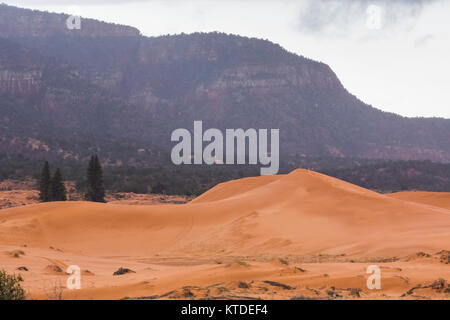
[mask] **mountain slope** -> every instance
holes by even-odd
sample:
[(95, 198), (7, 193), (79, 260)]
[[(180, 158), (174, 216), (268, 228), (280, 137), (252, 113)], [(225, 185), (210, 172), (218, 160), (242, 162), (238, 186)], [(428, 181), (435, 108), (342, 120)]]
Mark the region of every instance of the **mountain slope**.
[[(216, 33), (168, 36), (149, 38), (140, 36), (138, 31), (132, 28), (87, 20), (80, 31), (71, 32), (65, 28), (65, 16), (20, 9), (2, 5), (0, 9), (0, 21), (8, 21), (8, 28), (1, 29), (0, 40), (12, 43), (20, 50), (26, 52), (26, 59), (10, 59), (18, 55), (8, 50), (0, 49), (0, 99), (3, 115), (0, 119), (1, 134), (4, 139), (0, 150), (10, 153), (18, 152), (17, 133), (7, 124), (15, 114), (25, 140), (34, 139), (47, 146), (44, 151), (23, 143), (20, 152), (26, 151), (33, 157), (47, 153), (60, 158), (59, 146), (48, 133), (55, 132), (61, 140), (65, 140), (65, 156), (74, 159), (84, 158), (86, 152), (73, 146), (67, 132), (79, 137), (79, 144), (87, 143), (97, 150), (105, 150), (110, 163), (129, 161), (150, 165), (157, 147), (167, 152), (171, 149), (170, 133), (179, 127), (192, 130), (193, 120), (203, 120), (205, 128), (280, 128), (280, 151), (284, 157), (293, 157), (297, 155), (419, 160), (426, 159), (450, 163), (450, 120), (444, 119), (405, 118), (397, 115), (383, 112), (365, 104), (349, 93), (328, 66), (288, 52), (279, 46), (267, 41)], [(22, 109), (15, 110), (7, 105), (23, 105)], [(36, 128), (35, 122), (45, 124)], [(92, 139), (99, 141), (92, 145)]]
[(115, 161), (129, 161), (129, 156), (121, 157), (118, 151), (135, 153), (139, 146), (124, 137), (120, 137), (120, 130), (116, 130), (121, 117), (117, 118), (124, 110), (125, 102), (118, 96), (113, 95), (79, 75), (77, 71), (58, 59), (44, 56), (9, 39), (0, 39), (0, 104), (2, 111), (0, 119), (0, 153), (31, 155), (37, 157), (56, 157), (66, 159), (80, 160), (95, 152), (101, 151), (106, 160), (111, 159)]

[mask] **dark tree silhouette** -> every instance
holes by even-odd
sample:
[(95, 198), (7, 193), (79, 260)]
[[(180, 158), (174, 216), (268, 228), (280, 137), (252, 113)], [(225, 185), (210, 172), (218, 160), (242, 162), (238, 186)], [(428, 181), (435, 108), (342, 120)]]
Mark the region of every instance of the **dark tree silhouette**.
[(97, 155), (91, 157), (88, 168), (87, 173), (87, 181), (88, 179), (87, 192), (84, 199), (94, 202), (106, 202), (104, 198), (105, 196), (105, 192), (103, 182), (103, 173), (101, 165), (99, 159)]
[(52, 180), (51, 186), (52, 194), (52, 201), (67, 201), (66, 190), (64, 183), (62, 174), (59, 168), (56, 171)]
[(48, 161), (46, 161), (42, 170), (40, 184), (40, 189), (39, 200), (42, 202), (48, 202), (52, 201), (51, 183), (50, 170)]

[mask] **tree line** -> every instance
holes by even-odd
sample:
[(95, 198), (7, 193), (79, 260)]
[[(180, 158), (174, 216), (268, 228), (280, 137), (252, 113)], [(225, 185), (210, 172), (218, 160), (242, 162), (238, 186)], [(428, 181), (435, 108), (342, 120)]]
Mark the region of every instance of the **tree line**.
[[(39, 187), (40, 186), (39, 200), (42, 202), (65, 201), (67, 200), (67, 192), (61, 170), (57, 168), (52, 178), (51, 175), (50, 166), (48, 161), (46, 161), (42, 170)], [(103, 180), (103, 171), (98, 156), (96, 155), (90, 158), (89, 164), (87, 170), (87, 190), (84, 197), (86, 201), (99, 202), (105, 202), (105, 192)]]

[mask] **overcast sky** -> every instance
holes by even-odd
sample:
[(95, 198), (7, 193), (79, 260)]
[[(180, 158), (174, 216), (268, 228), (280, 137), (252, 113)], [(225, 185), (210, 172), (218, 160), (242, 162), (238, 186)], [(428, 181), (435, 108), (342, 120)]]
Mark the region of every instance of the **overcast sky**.
[(7, 4), (36, 9), (69, 13), (78, 11), (83, 16), (137, 27), (144, 35), (151, 36), (166, 34), (217, 31), (267, 39), (280, 44), (288, 50), (328, 64), (335, 71), (345, 87), (363, 101), (380, 109), (408, 116), (436, 116), (450, 118), (450, 0), (244, 0), (107, 0), (1, 0)]

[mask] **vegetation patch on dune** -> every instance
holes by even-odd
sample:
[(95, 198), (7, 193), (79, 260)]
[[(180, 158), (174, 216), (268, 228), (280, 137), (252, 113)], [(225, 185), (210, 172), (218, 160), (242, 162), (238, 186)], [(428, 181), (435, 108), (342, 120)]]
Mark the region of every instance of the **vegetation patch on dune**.
[(11, 275), (7, 274), (4, 270), (0, 270), (0, 300), (23, 300), (26, 298), (25, 293), (20, 283), (23, 282), (23, 278), (19, 275)]

